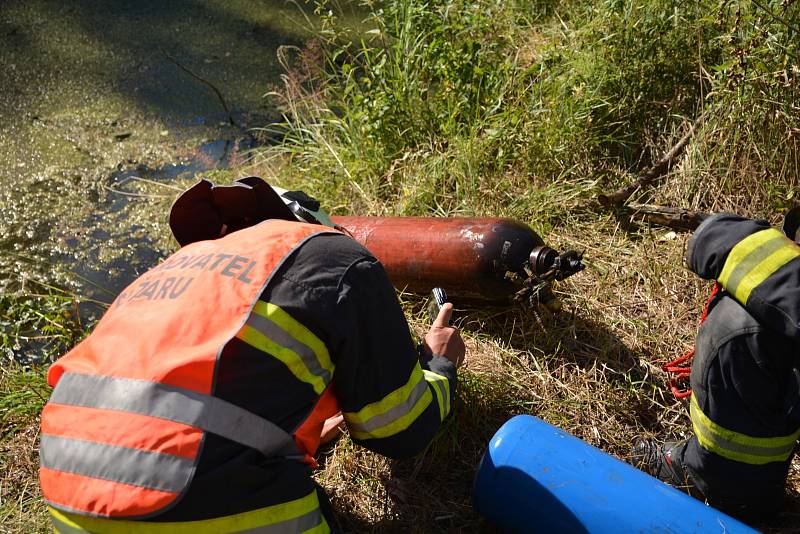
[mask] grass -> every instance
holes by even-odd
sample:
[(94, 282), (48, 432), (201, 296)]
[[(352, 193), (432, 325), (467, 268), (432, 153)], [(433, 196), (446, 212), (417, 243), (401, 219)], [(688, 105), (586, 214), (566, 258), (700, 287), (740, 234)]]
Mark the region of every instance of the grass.
[(10, 362), (4, 362), (0, 375), (0, 457), (0, 526), (1, 532), (43, 532), (48, 530), (45, 506), (41, 499), (38, 486), (38, 416), (51, 392), (46, 384), (44, 370), (41, 366), (34, 368), (26, 368)]
[[(44, 285), (28, 282), (18, 284), (8, 283), (0, 297), (0, 413), (0, 532), (44, 532), (49, 530), (47, 513), (38, 488), (38, 445), (39, 415), (51, 392), (46, 382), (47, 363), (61, 355), (84, 335), (84, 327), (81, 323), (75, 296)], [(13, 275), (6, 280), (13, 280)]]
[[(637, 193), (637, 200), (708, 211), (725, 209), (778, 222), (781, 213), (797, 201), (800, 160), (800, 2), (597, 0), (590, 2), (455, 0), (363, 2), (370, 15), (357, 31), (339, 23), (336, 4), (320, 0), (316, 7), (322, 22), (305, 48), (282, 48), (278, 55), (286, 70), (282, 85), (270, 93), (285, 119), (263, 130), (283, 142), (263, 149), (231, 174), (258, 174), (284, 187), (300, 187), (320, 197), (333, 212), (372, 215), (497, 215), (529, 222), (553, 247), (585, 250), (589, 269), (557, 287), (566, 309), (538, 319), (515, 309), (471, 309), (459, 325), (469, 347), (454, 414), (425, 453), (410, 461), (390, 461), (352, 444), (345, 436), (324, 452), (316, 477), (329, 493), (347, 531), (477, 531), (486, 527), (470, 506), (470, 491), (475, 469), (491, 436), (507, 418), (524, 412), (536, 415), (624, 460), (636, 435), (678, 439), (691, 431), (685, 404), (672, 398), (660, 365), (691, 348), (701, 309), (710, 287), (680, 267), (687, 236), (625, 220), (597, 209), (594, 197), (627, 183), (665, 152), (702, 112), (709, 116), (659, 187)], [(5, 366), (0, 381), (3, 433), (2, 528), (22, 532), (44, 527), (35, 482), (35, 439), (43, 375), (40, 367)], [(39, 301), (16, 298), (5, 302), (4, 348), (13, 346), (34, 324), (47, 326), (69, 302), (54, 297)], [(788, 505), (784, 513), (759, 529), (790, 533), (800, 521), (800, 463), (795, 459), (787, 486)], [(402, 296), (414, 332), (422, 336), (428, 324), (418, 298)], [(71, 328), (52, 331), (62, 348), (78, 338)]]

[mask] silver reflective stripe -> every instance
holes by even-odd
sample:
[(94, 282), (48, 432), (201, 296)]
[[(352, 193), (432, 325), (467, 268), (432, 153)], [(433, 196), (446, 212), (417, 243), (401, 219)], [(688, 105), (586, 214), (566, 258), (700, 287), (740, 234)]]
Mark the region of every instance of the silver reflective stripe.
[(165, 419), (197, 427), (262, 452), (266, 456), (283, 455), (287, 456), (302, 455), (290, 435), (272, 422), (224, 400), (190, 390), (143, 380), (72, 373), (65, 373), (58, 382), (50, 400), (54, 403), (127, 412)]
[(449, 388), (447, 382), (444, 380), (434, 380), (429, 382), (433, 385), (433, 387), (437, 388), (439, 392), (442, 405), (441, 408), (441, 419), (443, 420), (449, 413)]
[(745, 277), (756, 267), (774, 253), (782, 248), (787, 246), (787, 239), (781, 234), (777, 232), (767, 241), (757, 247), (737, 264), (727, 279), (725, 287), (731, 294), (736, 294), (738, 286)]
[(84, 534), (88, 531), (71, 526), (63, 522), (53, 515), (51, 513), (51, 520), (52, 520), (55, 532), (59, 534)]
[(278, 523), (263, 526), (238, 532), (242, 534), (273, 534), (302, 533), (320, 525), (324, 520), (320, 509), (318, 506), (316, 509), (304, 515)]
[(348, 426), (352, 429), (361, 432), (369, 433), (377, 429), (392, 423), (410, 412), (428, 389), (428, 382), (422, 377), (418, 382), (405, 401), (395, 406), (383, 413), (377, 415), (362, 423), (352, 422), (348, 421)]
[(277, 324), (269, 319), (257, 313), (252, 313), (248, 319), (246, 324), (258, 331), (275, 343), (296, 353), (300, 358), (310, 373), (321, 378), (325, 384), (330, 383), (332, 377), (330, 372), (321, 366), (319, 361), (312, 348), (309, 347), (292, 336)]
[(41, 438), (40, 447), (40, 462), (43, 467), (59, 471), (162, 491), (176, 493), (184, 489), (192, 474), (194, 463), (192, 459), (148, 451), (44, 434)]

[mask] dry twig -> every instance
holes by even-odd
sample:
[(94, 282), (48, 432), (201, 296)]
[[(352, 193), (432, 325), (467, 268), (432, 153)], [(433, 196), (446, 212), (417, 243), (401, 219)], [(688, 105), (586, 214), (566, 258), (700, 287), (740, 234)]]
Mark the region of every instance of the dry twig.
[(682, 208), (634, 203), (630, 203), (620, 209), (631, 218), (638, 218), (640, 217), (649, 223), (665, 226), (678, 230), (687, 231), (693, 231), (711, 214), (704, 212), (693, 211)]
[(228, 119), (231, 125), (238, 127), (238, 124), (233, 119), (231, 111), (220, 90), (212, 83), (194, 72), (179, 62), (162, 48), (159, 49), (163, 56), (179, 68), (197, 80), (206, 85), (213, 90), (225, 111), (228, 115)]

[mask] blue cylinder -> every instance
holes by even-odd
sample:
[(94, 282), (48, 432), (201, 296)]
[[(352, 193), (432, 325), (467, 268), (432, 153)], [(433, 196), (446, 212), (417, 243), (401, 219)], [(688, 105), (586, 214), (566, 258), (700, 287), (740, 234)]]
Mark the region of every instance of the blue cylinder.
[(589, 533), (642, 532), (653, 533), (757, 533), (753, 529), (713, 508), (675, 489), (536, 417), (521, 415), (508, 420), (494, 436), (482, 460), (476, 477), (473, 500), (478, 513), (506, 532)]

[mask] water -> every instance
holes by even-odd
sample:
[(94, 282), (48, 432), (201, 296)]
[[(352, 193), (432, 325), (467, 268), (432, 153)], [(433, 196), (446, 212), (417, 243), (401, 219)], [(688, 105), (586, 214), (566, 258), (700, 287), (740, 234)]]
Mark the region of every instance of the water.
[[(241, 163), (245, 152), (258, 143), (251, 127), (265, 126), (281, 117), (265, 94), (278, 86), (282, 70), (276, 58), (280, 46), (302, 46), (310, 28), (296, 4), (277, 0), (137, 0), (87, 0), (77, 3), (54, 0), (3, 0), (0, 4), (0, 293), (15, 295), (53, 286), (69, 291), (81, 302), (81, 313), (97, 317), (108, 302), (129, 282), (176, 249), (167, 225), (168, 209), (176, 195), (203, 174), (212, 172), (217, 181), (235, 178), (238, 171), (227, 171)], [(231, 113), (226, 112), (214, 91), (197, 76), (217, 87)], [(189, 75), (175, 61), (196, 75)]]

